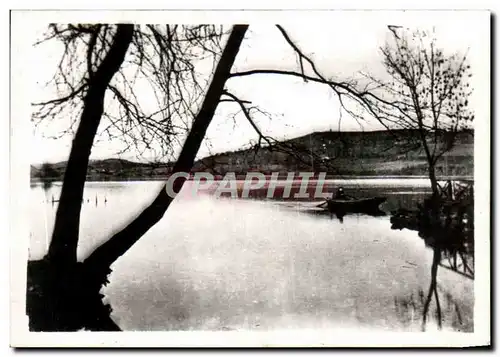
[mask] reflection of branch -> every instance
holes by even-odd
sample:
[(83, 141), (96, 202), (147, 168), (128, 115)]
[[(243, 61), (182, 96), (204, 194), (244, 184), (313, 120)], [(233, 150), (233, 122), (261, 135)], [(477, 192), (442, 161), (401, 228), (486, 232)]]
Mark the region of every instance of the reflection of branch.
[[(458, 270), (459, 269), (454, 269), (448, 266), (441, 264), (440, 263), (440, 267), (444, 268), (460, 275), (472, 280), (474, 280), (474, 276), (469, 274), (464, 273)], [(470, 267), (468, 270), (470, 271)]]
[(425, 302), (423, 313), (423, 322), (422, 326), (424, 330), (426, 326), (427, 316), (428, 312), (430, 303), (432, 299), (432, 295), (434, 294), (436, 301), (438, 316), (438, 326), (441, 330), (442, 326), (442, 318), (441, 311), (437, 289), (437, 272), (441, 259), (441, 253), (440, 249), (435, 247), (433, 254), (433, 260), (431, 270), (431, 281), (426, 301)]
[(437, 312), (438, 326), (441, 330), (442, 326), (442, 314), (437, 287), (437, 283), (434, 288), (434, 296), (435, 296)]

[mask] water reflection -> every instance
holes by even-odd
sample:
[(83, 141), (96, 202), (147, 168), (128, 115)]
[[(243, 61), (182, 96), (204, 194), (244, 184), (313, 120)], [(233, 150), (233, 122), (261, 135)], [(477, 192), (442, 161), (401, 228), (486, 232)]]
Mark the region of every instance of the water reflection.
[(46, 179), (42, 181), (42, 187), (46, 192), (51, 188), (54, 181), (49, 179)]
[[(444, 296), (444, 300), (436, 300), (432, 308), (427, 307), (429, 301), (425, 296), (424, 289), (418, 289), (417, 293), (413, 292), (406, 296), (398, 297), (394, 297), (394, 304), (399, 320), (403, 325), (408, 327), (416, 325), (420, 323), (424, 317), (426, 308), (432, 312), (430, 317), (438, 327), (444, 316), (450, 319), (451, 326), (455, 331), (468, 332), (473, 332), (473, 323), (471, 307), (461, 304), (450, 293), (445, 290), (438, 284), (438, 290), (440, 294)], [(421, 325), (424, 331), (429, 326)]]
[[(437, 282), (437, 273), (440, 266), (469, 279), (474, 279), (474, 268), (473, 264), (474, 258), (474, 215), (473, 186), (469, 183), (453, 183), (449, 180), (437, 194), (430, 196), (424, 200), (417, 210), (399, 210), (393, 213), (391, 219), (392, 229), (409, 229), (417, 231), (419, 236), (424, 240), (425, 244), (433, 250), (433, 258), (431, 270), (431, 281), (425, 302), (423, 306), (422, 327), (425, 330), (431, 302), (434, 297), (438, 325), (441, 329), (443, 317)], [(459, 269), (460, 265), (459, 260), (464, 271)]]
[[(378, 215), (348, 214), (332, 220), (328, 211), (313, 209), (320, 201), (217, 199), (208, 195), (196, 197), (182, 196), (176, 199), (163, 219), (113, 265), (109, 284), (103, 291), (113, 310), (113, 319), (125, 330), (220, 330), (243, 329), (370, 327), (394, 330), (419, 331), (421, 326), (415, 315), (423, 313), (419, 295), (429, 284), (432, 252), (418, 236), (416, 232), (391, 230), (389, 219), (384, 214), (404, 201), (410, 207), (419, 200), (419, 195), (393, 194), (410, 188), (383, 186), (352, 186), (342, 183), (347, 192), (358, 197), (388, 196)], [(80, 260), (104, 240), (119, 229), (146, 206), (161, 188), (162, 182), (98, 183), (86, 183), (81, 218), (81, 241), (77, 252)], [(442, 306), (446, 329), (470, 331), (472, 327), (473, 285), (450, 272), (440, 270), (439, 282), (442, 293), (451, 297)], [(44, 220), (50, 233), (57, 204), (44, 203), (39, 190), (34, 189), (30, 220), (31, 227), (30, 256), (33, 260), (44, 255), (46, 247)], [(61, 186), (56, 183), (46, 192), (57, 199)], [(416, 192), (422, 192), (423, 187), (416, 187)]]
[(313, 208), (309, 209), (305, 209), (301, 211), (304, 214), (315, 216), (319, 216), (328, 217), (332, 219), (335, 217), (339, 222), (344, 223), (344, 217), (349, 216), (355, 216), (364, 215), (374, 217), (378, 217), (387, 216), (386, 212), (380, 209), (368, 211), (363, 213), (349, 212), (341, 212), (343, 211), (332, 212), (326, 209), (320, 209)]

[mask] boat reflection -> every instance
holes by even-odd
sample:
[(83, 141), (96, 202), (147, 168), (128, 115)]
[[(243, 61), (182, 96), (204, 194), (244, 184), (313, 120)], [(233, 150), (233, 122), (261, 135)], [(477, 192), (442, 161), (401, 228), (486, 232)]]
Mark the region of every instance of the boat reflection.
[(371, 211), (361, 212), (353, 212), (339, 211), (333, 212), (326, 209), (308, 209), (300, 212), (317, 216), (324, 216), (329, 217), (333, 219), (334, 217), (338, 219), (343, 224), (344, 217), (350, 215), (366, 215), (374, 217), (386, 216), (386, 212), (378, 208)]

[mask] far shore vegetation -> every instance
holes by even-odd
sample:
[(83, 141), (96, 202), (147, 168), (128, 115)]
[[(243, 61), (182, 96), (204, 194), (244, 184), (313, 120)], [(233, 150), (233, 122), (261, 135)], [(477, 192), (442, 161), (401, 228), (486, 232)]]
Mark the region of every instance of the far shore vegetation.
[[(245, 177), (247, 172), (257, 171), (266, 174), (277, 172), (285, 179), (288, 172), (327, 172), (327, 178), (336, 178), (362, 176), (416, 176), (427, 177), (427, 165), (422, 151), (407, 146), (404, 140), (395, 141), (393, 135), (386, 131), (364, 132), (328, 132), (319, 132), (282, 142), (295, 148), (293, 155), (267, 147), (260, 148), (257, 152), (252, 149), (221, 153), (204, 158), (195, 163), (192, 172), (204, 171), (212, 173), (216, 178), (228, 172), (235, 172), (238, 178)], [(171, 173), (172, 164), (159, 162), (149, 163), (114, 158), (90, 161), (87, 173), (87, 181), (93, 181), (161, 180)], [(472, 130), (459, 133), (454, 148), (439, 161), (436, 167), (438, 177), (456, 177), (467, 178), (473, 176), (474, 139)], [(48, 181), (62, 181), (66, 165), (66, 162), (31, 165), (31, 182)]]

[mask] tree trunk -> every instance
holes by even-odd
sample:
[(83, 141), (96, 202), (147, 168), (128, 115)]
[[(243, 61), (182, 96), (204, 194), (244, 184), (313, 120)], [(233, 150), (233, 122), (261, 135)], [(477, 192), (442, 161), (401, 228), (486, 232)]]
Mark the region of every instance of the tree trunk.
[(440, 193), (439, 190), (438, 184), (435, 171), (435, 164), (431, 163), (429, 163), (428, 170), (429, 177), (431, 184), (432, 191), (434, 196), (438, 197)]
[(54, 263), (61, 263), (66, 265), (76, 263), (76, 257), (79, 232), (81, 204), (91, 149), (103, 113), (105, 92), (112, 78), (124, 61), (125, 55), (132, 40), (134, 25), (128, 24), (117, 25), (117, 30), (108, 53), (97, 70), (89, 80), (88, 89), (83, 105), (83, 110), (78, 128), (73, 141), (65, 173), (51, 241), (46, 258)]
[[(194, 121), (190, 132), (184, 144), (179, 157), (172, 170), (172, 174), (180, 172), (190, 172), (199, 149), (204, 138), (207, 129), (214, 115), (232, 67), (248, 26), (244, 25), (234, 25), (216, 69), (202, 106)], [(152, 227), (161, 219), (173, 200), (167, 193), (165, 188), (162, 188), (155, 200), (126, 227), (92, 252), (84, 262), (86, 268), (96, 276), (103, 274), (108, 274), (110, 265), (131, 247)], [(185, 182), (185, 178), (178, 178), (174, 186), (174, 192), (178, 193)]]

